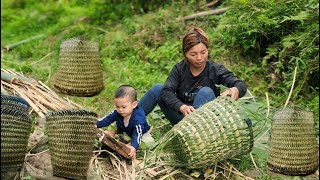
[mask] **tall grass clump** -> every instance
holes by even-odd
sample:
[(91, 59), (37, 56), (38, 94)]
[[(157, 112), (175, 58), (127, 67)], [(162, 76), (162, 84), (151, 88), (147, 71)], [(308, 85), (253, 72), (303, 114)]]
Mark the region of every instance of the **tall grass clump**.
[[(290, 88), (294, 70), (298, 65), (297, 77), (301, 80), (296, 84), (292, 99), (293, 103), (301, 102), (302, 96), (304, 100), (306, 94), (318, 92), (319, 84), (313, 79), (318, 79), (319, 67), (319, 54), (318, 50), (319, 38), (319, 2), (314, 0), (302, 1), (274, 1), (259, 0), (257, 1), (227, 1), (233, 7), (223, 15), (216, 29), (218, 34), (215, 40), (226, 49), (236, 50), (242, 57), (246, 57), (251, 63), (260, 68), (255, 70), (260, 72), (265, 78), (266, 83), (268, 83), (267, 90), (276, 96), (287, 97), (282, 95), (287, 93)], [(265, 94), (261, 91), (255, 91), (256, 94)]]
[[(262, 97), (266, 92), (270, 92), (270, 98), (274, 103), (275, 107), (282, 106), (289, 94), (289, 91), (293, 83), (294, 87), (289, 104), (291, 106), (297, 106), (310, 107), (313, 112), (317, 110), (316, 105), (311, 105), (318, 96), (319, 90), (319, 25), (319, 2), (314, 0), (302, 1), (269, 1), (265, 0), (249, 1), (226, 1), (226, 5), (233, 7), (222, 15), (213, 37), (213, 46), (217, 47), (214, 56), (229, 55), (235, 64), (238, 58), (244, 59), (248, 61), (246, 66), (242, 66), (234, 69), (234, 73), (243, 78), (255, 95)], [(296, 80), (297, 81), (293, 82), (295, 66), (297, 67)], [(315, 120), (319, 121), (318, 115)]]

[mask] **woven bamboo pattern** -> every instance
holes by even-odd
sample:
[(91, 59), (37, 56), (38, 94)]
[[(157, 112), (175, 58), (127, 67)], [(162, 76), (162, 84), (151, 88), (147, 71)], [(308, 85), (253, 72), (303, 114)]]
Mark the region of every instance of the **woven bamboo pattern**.
[(79, 96), (93, 96), (97, 94), (104, 88), (103, 79), (103, 75), (100, 58), (99, 51), (98, 43), (94, 42), (87, 41), (82, 38), (75, 37), (77, 38), (66, 39), (61, 45), (60, 48), (60, 57), (58, 70), (52, 78), (53, 89), (61, 93), (70, 95)]
[(271, 136), (269, 142), (269, 152), (267, 162), (267, 166), (269, 170), (278, 173), (286, 174), (291, 175), (301, 175), (308, 174), (312, 173), (316, 171), (319, 165), (319, 153), (318, 146), (316, 138), (316, 131), (314, 125), (314, 115), (312, 111), (307, 111), (300, 108), (284, 108), (275, 112), (273, 119), (272, 130)]
[(86, 179), (87, 173), (92, 155), (92, 152), (94, 148), (93, 144), (96, 137), (96, 127), (97, 115), (92, 112), (84, 110), (61, 110), (63, 111), (51, 112), (46, 115), (48, 131), (48, 141), (52, 164), (53, 168), (53, 174), (57, 176), (74, 179)]
[(198, 168), (207, 167), (223, 160), (251, 152), (253, 145), (253, 134), (251, 121), (247, 116), (244, 111), (239, 108), (234, 101), (227, 97), (225, 98), (219, 97), (214, 100), (207, 103), (196, 110), (196, 111), (185, 117), (168, 132), (174, 135), (170, 135), (172, 138), (166, 147), (175, 153), (177, 159), (189, 168)]
[(27, 152), (28, 139), (31, 131), (32, 119), (28, 112), (30, 107), (28, 103), (23, 99), (19, 97), (12, 96), (6, 95), (1, 95), (1, 173), (10, 171), (14, 172), (19, 170), (22, 166), (24, 162), (26, 152)]
[(28, 102), (20, 97), (13, 96), (7, 95), (1, 95), (1, 108), (14, 109), (18, 111), (27, 112), (25, 113), (29, 112), (31, 107), (30, 106)]

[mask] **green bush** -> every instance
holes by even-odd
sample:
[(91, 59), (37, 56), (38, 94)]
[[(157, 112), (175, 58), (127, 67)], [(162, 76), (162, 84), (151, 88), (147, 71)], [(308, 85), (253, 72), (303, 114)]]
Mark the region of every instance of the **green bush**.
[[(319, 68), (319, 45), (319, 2), (314, 0), (302, 1), (271, 1), (267, 0), (247, 1), (238, 0), (236, 1), (227, 1), (232, 8), (223, 15), (216, 29), (217, 34), (213, 44), (218, 44), (220, 48), (236, 50), (243, 58), (249, 60), (255, 67), (256, 73), (263, 75), (268, 86), (267, 91), (283, 98), (278, 100), (281, 102), (286, 98), (293, 82), (294, 68), (298, 67), (296, 78), (300, 80), (295, 82), (295, 87), (292, 98), (293, 104), (308, 94), (318, 92), (319, 86), (318, 81), (314, 82), (316, 77), (318, 80)], [(239, 76), (246, 77), (246, 71)], [(261, 91), (261, 96), (265, 93)]]

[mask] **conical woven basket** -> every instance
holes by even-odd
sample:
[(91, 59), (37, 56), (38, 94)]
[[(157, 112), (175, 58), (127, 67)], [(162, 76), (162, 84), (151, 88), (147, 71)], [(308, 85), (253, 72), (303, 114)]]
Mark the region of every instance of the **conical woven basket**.
[(55, 74), (52, 79), (53, 89), (61, 93), (70, 95), (79, 96), (92, 96), (97, 94), (104, 88), (103, 79), (103, 75), (100, 58), (99, 51), (98, 43), (87, 41), (83, 39), (79, 38), (71, 38), (63, 42), (60, 47), (60, 58), (58, 70)]
[(253, 146), (253, 135), (251, 121), (244, 112), (238, 107), (234, 101), (227, 97), (225, 98), (218, 97), (218, 98), (205, 104), (189, 115), (184, 118), (167, 133), (172, 133), (171, 137), (174, 137), (168, 143), (166, 147), (175, 153), (177, 159), (191, 169), (198, 168), (207, 167), (223, 160), (243, 154), (249, 153)]
[(56, 112), (51, 112), (46, 115), (48, 132), (48, 141), (51, 158), (53, 169), (53, 175), (73, 179), (86, 179), (87, 173), (89, 167), (90, 161), (94, 147), (94, 141), (96, 137), (96, 126), (97, 116), (95, 113), (84, 110), (64, 110)]
[(269, 152), (267, 162), (267, 166), (269, 170), (278, 173), (286, 174), (291, 175), (300, 175), (309, 174), (316, 171), (318, 167), (319, 163), (319, 153), (318, 146), (316, 138), (316, 133), (314, 125), (314, 115), (312, 111), (308, 111), (298, 108), (284, 108), (275, 112), (273, 119), (272, 130), (271, 136), (269, 142)]
[(14, 172), (20, 169), (24, 163), (25, 155), (27, 151), (28, 139), (31, 131), (32, 121), (31, 117), (28, 112), (30, 107), (28, 103), (24, 99), (17, 97), (6, 95), (1, 95), (1, 173), (10, 171)]

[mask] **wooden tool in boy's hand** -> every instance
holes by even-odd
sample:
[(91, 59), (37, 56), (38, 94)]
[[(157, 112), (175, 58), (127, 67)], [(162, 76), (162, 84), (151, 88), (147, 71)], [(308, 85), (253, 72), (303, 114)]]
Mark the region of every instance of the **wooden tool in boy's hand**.
[(131, 157), (129, 157), (130, 148), (125, 144), (117, 140), (106, 133), (105, 133), (100, 129), (97, 128), (96, 132), (98, 140), (109, 147), (118, 153), (122, 156), (128, 159), (131, 159)]

